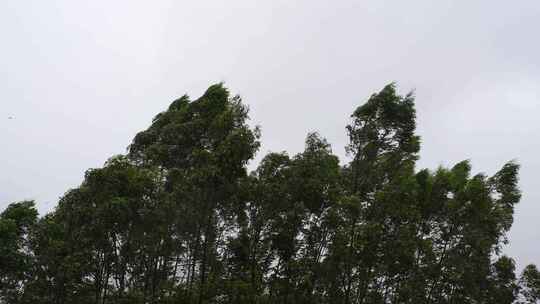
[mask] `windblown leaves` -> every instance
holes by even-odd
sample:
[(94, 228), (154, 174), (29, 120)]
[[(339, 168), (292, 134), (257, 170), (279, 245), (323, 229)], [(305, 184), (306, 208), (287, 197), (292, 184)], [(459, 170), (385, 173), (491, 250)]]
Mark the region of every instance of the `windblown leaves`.
[(13, 203), (0, 216), (0, 303), (381, 303), (512, 303), (520, 298), (534, 304), (539, 298), (539, 275), (535, 266), (528, 266), (519, 280), (515, 274), (515, 261), (499, 254), (512, 224), (514, 206), (519, 202), (518, 165), (510, 161), (495, 175), (473, 174), (470, 161), (463, 161), (450, 168), (418, 170), (415, 166), (420, 147), (420, 138), (416, 134), (416, 114), (413, 94), (398, 95), (395, 84), (386, 86), (354, 111), (347, 127), (349, 162), (341, 165), (326, 139), (315, 132), (307, 134), (304, 151), (295, 155), (284, 152), (267, 154), (254, 171), (248, 174), (247, 165), (259, 148), (259, 130), (248, 125), (248, 110), (238, 96), (231, 96), (221, 83), (212, 86), (199, 98), (193, 101), (186, 95), (172, 102), (167, 110), (155, 116), (149, 128), (136, 135), (126, 156), (114, 156), (102, 168), (87, 170), (82, 185), (65, 193), (54, 211), (38, 220), (33, 202)]

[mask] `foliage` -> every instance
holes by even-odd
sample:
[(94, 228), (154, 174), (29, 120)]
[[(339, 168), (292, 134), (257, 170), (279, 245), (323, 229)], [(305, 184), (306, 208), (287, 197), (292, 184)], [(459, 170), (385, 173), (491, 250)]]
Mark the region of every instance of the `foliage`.
[(220, 84), (215, 84), (195, 101), (184, 95), (154, 118), (150, 127), (136, 135), (127, 154), (113, 157), (102, 168), (87, 170), (82, 185), (65, 193), (54, 211), (39, 219), (33, 202), (12, 203), (0, 216), (0, 303), (348, 303), (511, 303), (519, 301), (536, 304), (540, 298), (540, 274), (534, 265), (527, 266), (519, 280), (515, 274), (515, 261), (499, 253), (512, 224), (514, 206), (519, 202), (518, 165), (510, 161), (491, 177), (481, 174), (472, 175), (469, 161), (460, 162), (451, 168), (417, 169), (415, 165), (420, 148), (420, 138), (415, 134), (416, 118), (413, 94), (398, 95), (394, 83), (386, 86), (354, 111), (348, 129), (350, 162), (342, 165), (327, 141), (316, 132), (307, 135), (304, 152), (291, 156), (284, 152), (267, 154), (254, 172), (248, 173), (247, 165), (259, 148), (259, 130), (248, 125), (248, 108)]

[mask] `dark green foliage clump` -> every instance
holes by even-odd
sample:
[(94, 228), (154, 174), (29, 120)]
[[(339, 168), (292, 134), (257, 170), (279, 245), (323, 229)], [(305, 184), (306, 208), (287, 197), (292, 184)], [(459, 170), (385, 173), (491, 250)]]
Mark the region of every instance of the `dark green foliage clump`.
[(199, 303), (347, 303), (537, 303), (540, 298), (540, 274), (534, 265), (527, 266), (520, 278), (516, 277), (514, 260), (499, 253), (512, 224), (514, 206), (519, 202), (518, 165), (511, 161), (492, 177), (481, 174), (472, 176), (470, 162), (463, 161), (448, 169), (418, 170), (415, 166), (420, 148), (420, 139), (416, 134), (416, 117), (413, 94), (400, 96), (392, 83), (354, 111), (347, 129), (350, 141), (346, 148), (352, 161), (341, 166), (329, 143), (317, 133), (308, 133), (304, 152), (291, 156), (284, 152), (266, 154), (256, 170), (248, 172), (247, 163), (253, 159), (259, 147), (259, 130), (248, 125), (248, 110), (238, 96), (232, 96), (222, 84), (212, 85), (200, 98), (192, 101), (187, 95), (175, 100), (166, 111), (157, 115), (148, 129), (136, 134), (127, 154), (111, 158), (103, 168), (87, 170), (83, 184), (65, 194), (54, 211), (39, 219), (32, 201), (11, 204), (0, 216), (0, 303)]

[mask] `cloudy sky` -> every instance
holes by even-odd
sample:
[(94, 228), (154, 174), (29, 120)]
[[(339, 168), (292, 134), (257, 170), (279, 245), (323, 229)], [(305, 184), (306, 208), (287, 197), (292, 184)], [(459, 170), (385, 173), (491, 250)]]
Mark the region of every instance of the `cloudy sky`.
[(293, 154), (302, 150), (307, 131), (317, 130), (332, 143), (335, 152), (345, 160), (344, 146), (347, 142), (344, 128), (351, 112), (371, 94), (392, 81), (397, 81), (401, 92), (416, 91), (419, 133), (423, 140), (420, 167), (449, 166), (463, 159), (471, 159), (475, 172), (493, 173), (508, 160), (516, 159), (522, 164), (521, 179), (523, 198), (517, 209), (507, 252), (518, 258), (520, 267), (529, 262), (540, 263), (540, 185), (538, 181), (540, 174), (540, 121), (540, 1), (530, 1), (313, 1), (50, 1), (2, 0), (0, 6), (0, 210), (13, 201), (35, 198), (42, 213), (52, 210), (61, 194), (80, 183), (86, 169), (101, 166), (108, 157), (124, 152), (134, 134), (148, 126), (153, 116), (166, 108), (173, 99), (185, 93), (197, 98), (210, 83), (223, 81), (250, 106), (252, 123), (262, 126), (264, 144), (252, 168), (265, 152), (286, 150)]

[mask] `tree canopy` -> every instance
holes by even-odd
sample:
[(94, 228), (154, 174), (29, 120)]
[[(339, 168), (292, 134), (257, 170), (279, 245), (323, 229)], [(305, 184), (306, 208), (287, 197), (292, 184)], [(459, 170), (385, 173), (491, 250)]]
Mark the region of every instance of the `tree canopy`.
[(413, 94), (398, 95), (395, 84), (389, 84), (353, 111), (347, 128), (349, 160), (342, 165), (327, 140), (315, 132), (307, 134), (304, 151), (293, 156), (284, 152), (267, 154), (255, 170), (249, 172), (246, 164), (255, 157), (260, 145), (260, 131), (248, 124), (248, 109), (239, 96), (233, 96), (221, 83), (209, 87), (200, 98), (192, 100), (186, 95), (172, 102), (168, 109), (154, 117), (150, 126), (136, 135), (126, 154), (114, 156), (101, 168), (87, 170), (81, 185), (66, 192), (53, 212), (40, 217), (32, 201), (12, 203), (0, 215), (0, 303), (96, 303), (239, 303), (342, 303), (346, 304), (399, 303), (540, 303), (540, 274), (535, 265), (528, 265), (520, 276), (516, 274), (515, 260), (500, 253), (512, 224), (514, 207), (520, 200), (517, 162), (507, 162), (495, 175), (472, 174), (470, 161), (462, 161), (450, 168), (418, 169), (416, 165), (420, 150), (420, 138), (416, 133), (416, 115)]

